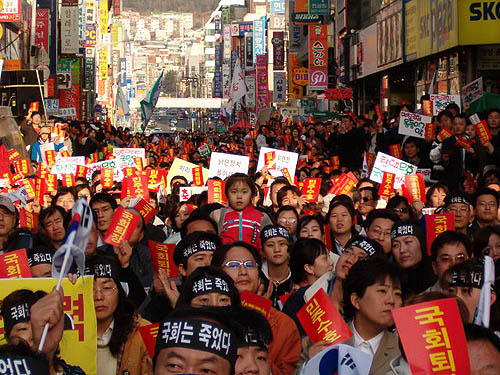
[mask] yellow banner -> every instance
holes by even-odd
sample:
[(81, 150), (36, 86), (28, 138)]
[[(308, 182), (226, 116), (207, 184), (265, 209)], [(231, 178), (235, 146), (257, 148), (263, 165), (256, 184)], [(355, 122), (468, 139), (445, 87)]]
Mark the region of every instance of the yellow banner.
[(500, 3), (492, 1), (482, 2), (475, 0), (458, 0), (459, 7), (458, 11), (459, 15), (458, 19), (459, 25), (459, 41), (460, 45), (471, 45), (494, 44), (500, 43)]
[(405, 2), (405, 50), (404, 52), (409, 60), (414, 60), (417, 56), (417, 43), (419, 31), (418, 19), (417, 14), (417, 0)]
[(108, 78), (108, 50), (106, 49), (101, 49), (99, 53), (99, 79), (103, 80), (107, 80)]
[(416, 1), (417, 7), (417, 13), (419, 29), (419, 34), (417, 40), (418, 58), (437, 53), (449, 49), (458, 45), (458, 27), (457, 22), (458, 18), (457, 11), (457, 1), (441, 0), (412, 0), (411, 3)]
[(113, 23), (112, 26), (111, 30), (112, 42), (113, 48), (116, 48), (117, 44), (118, 46), (119, 38), (119, 27), (118, 23)]
[(108, 32), (108, 12), (107, 1), (101, 1), (100, 4), (100, 30), (101, 34), (107, 34)]
[[(175, 158), (169, 171), (167, 175), (167, 192), (170, 193), (170, 182), (173, 177), (178, 176), (182, 176), (186, 177), (189, 182), (193, 180), (192, 169), (198, 166), (194, 164), (179, 158)], [(209, 170), (205, 168), (202, 168), (202, 172), (204, 181), (207, 181), (208, 177)]]
[[(83, 279), (80, 277), (74, 286), (68, 279), (63, 279), (62, 286), (64, 293), (64, 303), (63, 308), (65, 313), (71, 315), (74, 323), (74, 330), (65, 330), (60, 344), (61, 356), (68, 364), (81, 367), (87, 375), (96, 375), (97, 328), (93, 296), (93, 276), (87, 276)], [(41, 290), (50, 293), (57, 284), (57, 280), (49, 278), (33, 278), (29, 279), (0, 279), (0, 300), (2, 300), (8, 295), (14, 291), (21, 289), (26, 289), (34, 291)], [(5, 343), (3, 324), (3, 320), (0, 315), (0, 324), (1, 344)]]

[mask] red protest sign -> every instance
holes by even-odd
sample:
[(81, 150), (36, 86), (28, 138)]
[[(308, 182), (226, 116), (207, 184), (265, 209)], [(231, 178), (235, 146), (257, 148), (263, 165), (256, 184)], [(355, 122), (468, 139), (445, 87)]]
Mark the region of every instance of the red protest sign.
[(465, 335), (457, 304), (455, 298), (447, 298), (408, 306), (393, 310), (392, 312), (399, 336), (401, 340), (405, 354), (413, 374), (445, 374), (466, 375), (470, 374), (469, 357)]
[(37, 173), (37, 177), (41, 178), (45, 178), (48, 172), (47, 164), (43, 162), (40, 162), (38, 168)]
[(240, 296), (242, 306), (247, 308), (252, 309), (262, 314), (267, 318), (269, 317), (270, 311), (272, 304), (271, 300), (248, 291), (243, 291)]
[(390, 144), (389, 149), (391, 156), (395, 157), (399, 159), (403, 158), (402, 157), (402, 153), (400, 144), (394, 144), (396, 145), (391, 145)]
[(381, 184), (378, 193), (379, 196), (382, 196), (389, 197), (390, 195), (394, 190), (395, 174), (388, 172), (384, 172)]
[(23, 208), (22, 208), (20, 209), (19, 210), (19, 227), (21, 228), (25, 228), (29, 229), (33, 231), (36, 231), (38, 222), (38, 216), (32, 213), (27, 211)]
[(156, 340), (158, 334), (159, 328), (159, 323), (154, 323), (149, 325), (143, 326), (138, 328), (146, 348), (149, 356), (151, 359), (154, 357)]
[(23, 249), (10, 252), (0, 255), (0, 278), (31, 278), (31, 273), (26, 252), (27, 251)]
[(55, 150), (48, 150), (46, 151), (45, 152), (45, 159), (46, 163), (50, 165), (55, 164), (55, 156), (56, 158)]
[(14, 165), (15, 171), (22, 174), (23, 175), (28, 175), (30, 171), (30, 166), (29, 161), (27, 158), (23, 158), (14, 161)]
[(373, 153), (365, 152), (365, 158), (366, 164), (368, 168), (368, 170), (370, 173), (372, 169), (375, 161), (376, 155)]
[(139, 217), (121, 207), (119, 207), (115, 210), (113, 218), (105, 234), (103, 242), (110, 244), (113, 246), (118, 246), (122, 241), (130, 239), (135, 229), (139, 223), (140, 219)]
[(282, 172), (284, 177), (286, 177), (290, 184), (293, 184), (293, 182), (291, 178), (291, 176), (287, 168), (282, 168)]
[(35, 180), (33, 179), (27, 179), (23, 181), (22, 182), (23, 186), (25, 187), (27, 192), (27, 196), (29, 200), (33, 199), (36, 197), (35, 186)]
[(136, 157), (135, 159), (134, 157), (134, 162), (136, 165), (138, 170), (141, 171), (144, 169), (143, 160), (141, 157)]
[(157, 212), (152, 205), (147, 202), (146, 200), (142, 199), (133, 207), (133, 208), (137, 210), (141, 215), (144, 219), (145, 222), (147, 223), (155, 216)]
[(102, 168), (100, 172), (101, 177), (100, 181), (102, 188), (106, 189), (110, 189), (113, 187), (114, 183), (114, 169), (110, 168)]
[(160, 269), (164, 270), (169, 278), (177, 278), (179, 275), (178, 269), (175, 265), (173, 261), (173, 257), (175, 246), (175, 244), (166, 244), (153, 241), (149, 240), (148, 243), (152, 261), (154, 272), (157, 274)]
[(14, 149), (10, 149), (8, 152), (8, 156), (9, 162), (13, 162), (15, 160), (21, 157), (20, 153), (16, 150)]
[(321, 287), (312, 298), (297, 312), (297, 317), (309, 338), (313, 344), (319, 341), (328, 341), (332, 344), (337, 344), (343, 342), (352, 336), (352, 333), (342, 317), (328, 297), (328, 296)]
[(433, 114), (433, 102), (430, 100), (423, 100), (422, 109), (422, 111), (423, 115), (428, 116), (432, 116)]
[(224, 191), (225, 187), (225, 181), (209, 179), (207, 182), (208, 190), (208, 203), (219, 203), (225, 205), (227, 202), (227, 198)]
[(336, 156), (332, 156), (331, 159), (332, 166), (334, 170), (339, 169), (340, 166), (339, 157), (338, 155), (334, 155)]
[(475, 129), (477, 134), (481, 141), (485, 143), (489, 142), (492, 138), (487, 124), (485, 120), (481, 121), (481, 122), (474, 124)]
[(292, 291), (288, 293), (280, 296), (279, 299), (282, 307), (283, 306), (284, 306), (286, 302), (286, 301), (288, 298), (294, 291)]
[(441, 143), (442, 141), (452, 136), (453, 134), (451, 131), (446, 128), (444, 128), (438, 133), (437, 138)]
[(85, 178), (87, 177), (88, 167), (81, 165), (77, 165), (75, 176), (76, 177)]
[(69, 151), (65, 150), (61, 150), (59, 153), (60, 156), (63, 157), (70, 157), (71, 155), (70, 156)]
[(56, 191), (57, 191), (57, 175), (48, 173), (45, 178), (46, 188), (46, 192), (49, 193)]
[(267, 170), (275, 169), (276, 167), (276, 152), (274, 151), (270, 152), (268, 152), (264, 154), (264, 158), (265, 166), (269, 169)]
[(148, 181), (147, 176), (141, 175), (140, 176), (136, 176), (128, 178), (128, 183), (129, 195), (127, 196), (134, 197), (140, 197), (149, 202), (149, 196)]
[(199, 166), (192, 169), (193, 181), (195, 186), (202, 186), (204, 185), (204, 181), (203, 177), (202, 168), (203, 167)]
[(436, 126), (434, 123), (428, 123), (425, 125), (424, 132), (424, 136), (425, 138), (434, 139)]
[(39, 103), (37, 100), (36, 102), (32, 102), (30, 105), (30, 111), (33, 112), (38, 112), (39, 110)]
[(426, 228), (427, 240), (427, 250), (429, 256), (430, 254), (431, 244), (438, 235), (448, 230), (455, 230), (454, 221), (454, 213), (443, 213), (445, 214), (427, 215), (425, 217)]
[(384, 120), (383, 119), (384, 117), (382, 112), (380, 104), (377, 104), (375, 107), (375, 111), (378, 119)]
[(62, 183), (64, 187), (73, 187), (75, 184), (75, 176), (72, 174), (66, 174), (62, 175)]
[(346, 194), (351, 191), (351, 190), (357, 183), (358, 182), (356, 178), (352, 173), (353, 172), (349, 172), (348, 174), (343, 173), (340, 177), (336, 178), (332, 187), (329, 191), (328, 194), (338, 195), (345, 194)]
[(471, 148), (472, 144), (471, 142), (463, 137), (457, 137), (455, 144), (455, 146), (465, 149), (467, 149)]
[(321, 178), (309, 178), (305, 179), (304, 184), (302, 190), (302, 195), (306, 196), (308, 202), (315, 202), (317, 199), (319, 195), (319, 191), (321, 186)]
[(423, 176), (422, 174), (415, 174), (413, 175), (406, 175), (405, 178), (405, 197), (407, 198), (410, 205), (416, 200), (418, 200), (425, 204), (426, 200), (425, 187)]
[(137, 168), (133, 167), (128, 167), (124, 169), (124, 178), (138, 176), (138, 172)]

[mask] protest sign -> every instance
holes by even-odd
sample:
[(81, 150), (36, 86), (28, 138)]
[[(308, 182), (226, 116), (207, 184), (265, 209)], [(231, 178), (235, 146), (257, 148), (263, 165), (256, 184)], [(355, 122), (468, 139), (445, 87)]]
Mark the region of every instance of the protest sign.
[(116, 159), (111, 160), (106, 160), (93, 163), (87, 165), (87, 173), (86, 177), (89, 182), (93, 181), (92, 180), (92, 176), (95, 171), (99, 171), (104, 168), (109, 168), (114, 169), (114, 182), (122, 182), (124, 175), (123, 170), (119, 168)]
[(430, 250), (432, 243), (437, 236), (442, 233), (448, 230), (455, 230), (454, 221), (454, 213), (443, 213), (445, 214), (427, 215), (425, 217), (426, 230), (427, 244), (427, 251), (430, 256)]
[(157, 212), (154, 207), (145, 200), (143, 198), (139, 198), (137, 203), (133, 204), (133, 208), (139, 212), (144, 219), (145, 223), (149, 223), (150, 220), (153, 219)]
[(113, 156), (117, 159), (119, 159), (127, 161), (132, 165), (129, 166), (135, 166), (134, 158), (140, 158), (144, 159), (146, 158), (145, 149), (143, 148), (118, 148), (118, 147), (113, 149)]
[(302, 195), (306, 196), (307, 201), (310, 202), (315, 202), (318, 198), (321, 185), (321, 178), (309, 178), (305, 179), (304, 184), (302, 190)]
[[(175, 158), (169, 171), (167, 177), (166, 181), (167, 185), (167, 193), (170, 193), (171, 189), (170, 187), (170, 183), (173, 177), (178, 176), (182, 176), (186, 178), (188, 182), (193, 182), (193, 176), (192, 169), (198, 167), (198, 165), (189, 162), (179, 158)], [(209, 170), (205, 168), (202, 168), (204, 182), (208, 179)]]
[(387, 172), (383, 172), (383, 177), (378, 193), (379, 197), (380, 196), (386, 197), (389, 198), (394, 189), (395, 175), (394, 173)]
[(73, 187), (75, 184), (75, 176), (72, 174), (63, 174), (61, 177), (63, 186), (66, 187)]
[(100, 182), (102, 186), (103, 189), (110, 189), (113, 187), (114, 183), (114, 170), (110, 168), (104, 168), (102, 169), (101, 170), (101, 178)]
[(275, 169), (276, 167), (276, 152), (274, 151), (270, 152), (269, 152), (264, 155), (264, 159), (265, 165), (268, 169), (268, 170)]
[(470, 371), (468, 349), (462, 322), (455, 298), (446, 298), (403, 307), (392, 311), (397, 330), (399, 335), (411, 370), (413, 374), (444, 374), (469, 375)]
[(8, 152), (8, 156), (9, 162), (11, 162), (21, 157), (20, 153), (16, 150), (14, 149), (10, 149)]
[(418, 174), (422, 174), (424, 179), (424, 182), (431, 182), (431, 177), (432, 169), (430, 168), (419, 168), (416, 173)]
[(464, 86), (462, 90), (462, 99), (464, 107), (467, 108), (473, 102), (477, 100), (483, 96), (483, 78), (481, 77)]
[(143, 175), (138, 176), (128, 177), (123, 180), (121, 195), (121, 199), (128, 197), (140, 197), (149, 202), (149, 194), (148, 181), (147, 176)]
[(249, 157), (245, 156), (213, 152), (211, 155), (209, 171), (208, 178), (218, 177), (224, 180), (225, 179), (235, 173), (248, 173)]
[(78, 166), (85, 166), (85, 157), (81, 156), (75, 157), (62, 157), (58, 156), (60, 157), (56, 157), (56, 161), (55, 165), (51, 168), (51, 173), (60, 176), (64, 174), (76, 174)]
[(394, 187), (395, 189), (399, 189), (404, 182), (404, 176), (406, 175), (415, 174), (417, 170), (417, 166), (411, 164), (386, 154), (378, 152), (372, 172), (370, 178), (373, 182), (381, 183), (383, 178), (383, 172), (387, 172), (394, 173), (396, 176)]
[(156, 341), (159, 329), (159, 323), (155, 323), (144, 326), (138, 328), (144, 343), (149, 356), (151, 359), (154, 358), (155, 348)]
[(274, 177), (278, 177), (283, 175), (282, 169), (286, 167), (293, 181), (295, 175), (298, 158), (299, 155), (297, 153), (279, 150), (266, 147), (261, 147), (258, 160), (257, 167), (257, 171), (260, 171), (265, 165), (265, 154), (271, 152), (275, 152), (276, 158), (276, 168), (269, 170), (269, 174)]
[(424, 116), (419, 114), (401, 111), (400, 114), (400, 119), (398, 131), (399, 134), (411, 136), (419, 138), (424, 138), (425, 133), (425, 129), (428, 124), (432, 123), (432, 117), (428, 116)]
[(140, 220), (140, 217), (125, 209), (119, 206), (115, 211), (113, 217), (109, 226), (104, 236), (103, 242), (107, 243), (113, 246), (119, 246), (120, 243), (125, 240), (128, 241), (131, 237)]
[(170, 278), (176, 278), (179, 276), (178, 267), (174, 264), (173, 257), (174, 251), (176, 244), (166, 244), (149, 240), (148, 243), (152, 261), (153, 268), (156, 275), (160, 269), (164, 269), (169, 279)]
[(42, 157), (42, 161), (47, 164), (46, 153), (48, 151), (54, 151), (54, 159), (55, 157), (55, 146), (53, 142), (46, 142), (48, 143), (41, 144), (40, 147), (40, 153)]
[(47, 193), (51, 193), (57, 191), (57, 176), (53, 174), (47, 174), (45, 178), (45, 182), (46, 190)]
[(193, 178), (193, 182), (195, 186), (203, 186), (204, 184), (204, 182), (202, 168), (201, 166), (197, 167), (192, 169)]
[(291, 185), (292, 183), (293, 185), (293, 181), (287, 168), (283, 168), (282, 170), (283, 176), (285, 176)]
[(14, 167), (16, 171), (16, 172), (21, 173), (24, 177), (24, 175), (28, 175), (30, 171), (30, 163), (28, 159), (29, 158), (22, 158), (14, 161)]
[(477, 134), (481, 141), (485, 143), (489, 142), (492, 138), (491, 134), (490, 133), (489, 128), (485, 120), (482, 121), (474, 124), (475, 129)]
[(426, 197), (424, 180), (423, 175), (419, 174), (414, 174), (410, 175), (405, 175), (405, 188), (403, 192), (405, 197), (408, 199), (408, 203), (411, 205), (417, 200), (423, 203), (426, 203)]
[(181, 202), (189, 200), (189, 198), (193, 195), (200, 194), (204, 191), (208, 191), (208, 187), (204, 186), (195, 186), (193, 187), (180, 187), (179, 195), (180, 201)]
[(342, 317), (328, 297), (328, 296), (321, 287), (306, 304), (297, 312), (297, 317), (302, 325), (307, 335), (313, 344), (319, 341), (327, 341), (333, 344), (341, 343), (351, 337), (352, 333)]
[(0, 279), (9, 278), (31, 278), (31, 273), (30, 268), (28, 262), (26, 251), (25, 249), (21, 249), (14, 251), (10, 252), (0, 255)]
[(22, 228), (26, 228), (33, 231), (35, 234), (36, 232), (38, 221), (38, 216), (33, 213), (27, 211), (23, 208), (19, 210), (19, 227)]
[(429, 123), (425, 125), (424, 138), (427, 138), (433, 140), (435, 135), (436, 124), (432, 123)]
[(400, 159), (404, 156), (402, 154), (401, 145), (399, 144), (389, 145), (389, 149), (391, 156)]
[(225, 181), (215, 180), (211, 179), (207, 181), (208, 191), (208, 203), (220, 203), (218, 204), (226, 205), (227, 201), (227, 198), (225, 194)]
[(267, 318), (269, 317), (270, 311), (272, 304), (271, 300), (251, 292), (245, 290), (241, 293), (240, 297), (242, 306), (256, 311), (262, 314)]
[(356, 185), (358, 181), (351, 171), (346, 174), (344, 173), (340, 176), (335, 179), (332, 187), (327, 194), (331, 194), (336, 195), (346, 194), (351, 191), (352, 188)]
[[(96, 358), (97, 352), (97, 328), (93, 296), (93, 276), (86, 276), (77, 280), (76, 284), (72, 284), (69, 279), (65, 278), (62, 282), (62, 289), (64, 290), (63, 305), (63, 311), (71, 316), (73, 321), (74, 329), (64, 330), (62, 339), (60, 343), (60, 355), (66, 362), (76, 366), (80, 366), (87, 375), (96, 375), (96, 361), (89, 360), (89, 358)], [(57, 283), (57, 279), (47, 278), (29, 278), (25, 279), (8, 279), (0, 280), (0, 299), (2, 300), (11, 293), (20, 289), (27, 289), (33, 291), (37, 291), (41, 290), (50, 293), (55, 287)], [(4, 331), (4, 323), (0, 316), (0, 333), (3, 337)]]
[(453, 134), (450, 130), (446, 128), (442, 128), (440, 132), (439, 132), (437, 136), (437, 140), (440, 142), (442, 142), (446, 139), (449, 138), (454, 135)]
[(331, 163), (333, 170), (339, 169), (340, 166), (339, 157), (338, 155), (335, 155), (331, 157)]
[(446, 108), (449, 104), (453, 103), (457, 104), (460, 109), (461, 107), (461, 99), (459, 95), (437, 94), (433, 94), (429, 96), (431, 101), (432, 101), (433, 111), (433, 115), (435, 116), (437, 115)]

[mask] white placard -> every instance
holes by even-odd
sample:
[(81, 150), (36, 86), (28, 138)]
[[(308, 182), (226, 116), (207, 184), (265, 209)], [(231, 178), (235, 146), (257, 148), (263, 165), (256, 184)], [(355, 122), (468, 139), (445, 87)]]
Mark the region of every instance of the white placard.
[(77, 157), (62, 157), (56, 156), (56, 163), (50, 172), (53, 174), (57, 174), (59, 178), (62, 174), (75, 174), (78, 165), (85, 165), (85, 157), (81, 156)]
[(415, 174), (417, 170), (417, 166), (411, 164), (389, 155), (385, 154), (381, 152), (378, 152), (376, 158), (370, 177), (371, 180), (376, 182), (381, 183), (383, 179), (383, 175), (384, 171), (387, 172), (394, 173), (396, 177), (394, 185), (394, 189), (399, 189), (404, 182), (404, 176), (407, 175)]
[[(192, 173), (192, 169), (198, 167), (197, 165), (184, 160), (179, 158), (175, 158), (169, 171), (167, 175), (167, 193), (170, 193), (170, 182), (174, 176), (182, 176), (186, 178), (188, 182), (192, 182), (193, 178)], [(205, 168), (202, 168), (202, 172), (204, 181), (208, 179), (209, 170)]]
[(61, 53), (66, 54), (77, 54), (79, 51), (79, 14), (78, 6), (63, 6), (61, 9)]
[(257, 167), (257, 171), (260, 171), (265, 165), (264, 155), (269, 152), (276, 152), (276, 169), (269, 170), (270, 175), (274, 177), (278, 177), (283, 175), (282, 170), (283, 168), (287, 168), (290, 174), (292, 181), (294, 180), (295, 172), (299, 155), (297, 153), (279, 150), (265, 147), (261, 147)]
[(424, 179), (424, 182), (431, 182), (431, 175), (432, 169), (428, 168), (419, 169), (421, 168), (417, 169), (417, 174), (422, 174)]
[(200, 194), (204, 191), (208, 191), (208, 187), (204, 186), (195, 186), (193, 187), (180, 187), (179, 196), (179, 201), (181, 202), (189, 200), (193, 194), (194, 195)]
[(219, 177), (224, 180), (225, 179), (233, 174), (240, 172), (241, 173), (248, 173), (249, 161), (249, 157), (245, 156), (222, 153), (217, 152), (213, 152), (211, 155), (209, 171), (208, 178)]
[(123, 169), (129, 167), (137, 167), (135, 162), (135, 158), (141, 158), (144, 160), (146, 156), (145, 149), (143, 148), (113, 148), (113, 155), (117, 161), (117, 168)]
[(88, 169), (87, 174), (87, 179), (90, 183), (91, 182), (93, 173), (97, 170), (99, 170), (99, 171), (104, 168), (109, 168), (114, 169), (114, 181), (116, 182), (120, 182), (122, 181), (124, 176), (123, 169), (119, 168), (118, 169), (117, 163), (115, 159), (111, 159), (90, 164), (87, 165)]
[(436, 94), (432, 94), (431, 96), (430, 94), (430, 99), (433, 103), (433, 115), (437, 115), (446, 108), (449, 104), (453, 103), (457, 104), (460, 109), (461, 107), (461, 99), (459, 95)]
[(401, 134), (421, 138), (425, 138), (425, 130), (426, 124), (432, 123), (432, 117), (413, 113), (401, 111), (400, 114), (400, 119), (398, 133)]
[(465, 107), (483, 96), (483, 81), (482, 77), (480, 77), (462, 88), (462, 98), (464, 106)]

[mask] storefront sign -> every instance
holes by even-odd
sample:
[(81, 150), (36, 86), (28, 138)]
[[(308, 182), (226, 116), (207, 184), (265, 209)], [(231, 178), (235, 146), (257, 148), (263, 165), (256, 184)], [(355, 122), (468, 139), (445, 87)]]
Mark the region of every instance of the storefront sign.
[(1, 4), (0, 11), (0, 22), (21, 22), (21, 0), (3, 0)]
[(285, 0), (270, 0), (270, 10), (271, 14), (285, 14)]
[(263, 18), (253, 21), (253, 62), (256, 63), (256, 57), (262, 55), (266, 54), (265, 42), (266, 18), (267, 17), (261, 17)]
[(273, 46), (273, 70), (284, 70), (285, 62), (284, 36), (284, 32), (281, 31), (277, 32), (273, 32), (272, 44)]
[(499, 36), (500, 4), (498, 0), (494, 1), (460, 0), (456, 2), (452, 2), (452, 4), (458, 4), (459, 41), (460, 45), (466, 45), (499, 44)]
[(309, 69), (326, 69), (328, 61), (327, 46), (327, 25), (309, 25)]
[(308, 13), (314, 15), (327, 15), (329, 14), (329, 10), (328, 5), (329, 7), (329, 1), (327, 0), (309, 0), (308, 9), (309, 7)]
[(286, 101), (286, 72), (274, 72), (274, 80), (273, 101), (275, 103), (285, 103)]
[(49, 34), (49, 9), (37, 9), (36, 13), (35, 34), (35, 46), (42, 47), (48, 52), (49, 48), (48, 44), (49, 44), (48, 40)]

